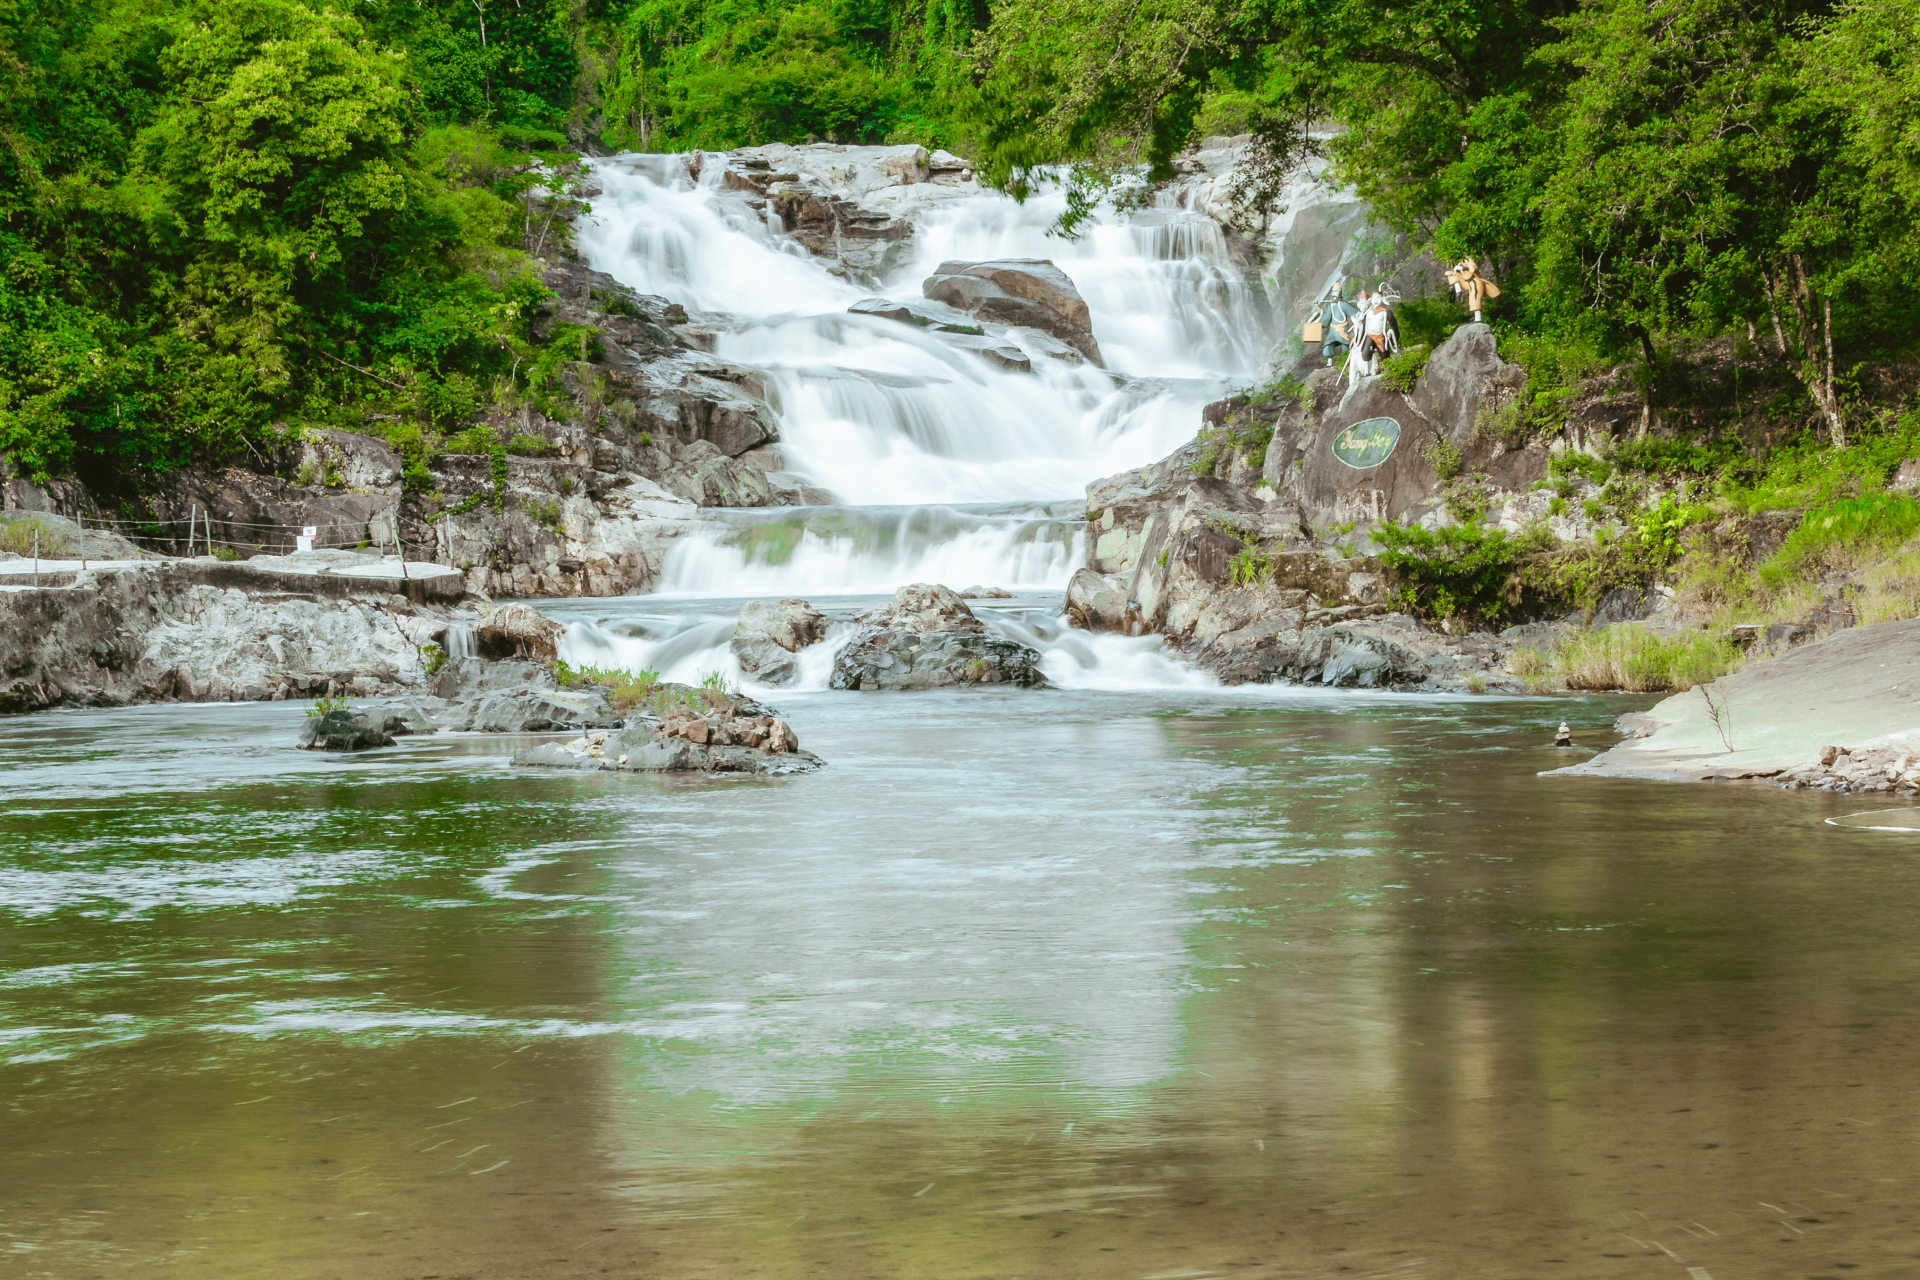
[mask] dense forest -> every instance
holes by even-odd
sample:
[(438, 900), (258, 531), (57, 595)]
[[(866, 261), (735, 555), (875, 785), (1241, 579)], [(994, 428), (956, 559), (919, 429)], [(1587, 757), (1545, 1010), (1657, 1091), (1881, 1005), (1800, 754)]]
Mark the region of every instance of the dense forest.
[(717, 148), (770, 141), (921, 142), (970, 154), (990, 181), (1024, 191), (1041, 165), (1071, 164), (1075, 192), (1090, 200), (1166, 176), (1178, 150), (1207, 133), (1253, 133), (1267, 179), (1320, 154), (1415, 248), (1479, 256), (1508, 287), (1494, 319), (1564, 365), (1635, 360), (1650, 385), (1676, 349), (1722, 340), (1770, 359), (1827, 444), (1885, 427), (1907, 386), (1920, 302), (1920, 0), (1412, 0), (1390, 7), (1343, 0), (15, 0), (0, 13), (0, 449), (25, 470), (118, 484), (186, 462), (240, 459), (282, 432), (312, 424), (375, 428), (416, 451), (501, 398), (533, 393), (570, 352), (533, 343), (527, 323), (544, 292), (529, 264), (580, 150)]

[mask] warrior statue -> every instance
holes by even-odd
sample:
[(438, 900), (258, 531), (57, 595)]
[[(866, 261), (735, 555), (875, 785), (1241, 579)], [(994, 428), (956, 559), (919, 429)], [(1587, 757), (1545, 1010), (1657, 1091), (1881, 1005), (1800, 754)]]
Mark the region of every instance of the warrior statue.
[(1348, 360), (1348, 381), (1356, 386), (1360, 378), (1378, 376), (1385, 358), (1399, 352), (1399, 337), (1397, 321), (1391, 305), (1398, 300), (1398, 295), (1390, 292), (1384, 282), (1379, 291), (1362, 295), (1366, 299), (1361, 313), (1354, 323), (1358, 343)]
[(1333, 365), (1336, 357), (1348, 351), (1357, 335), (1354, 323), (1358, 310), (1343, 297), (1341, 286), (1336, 280), (1316, 303), (1312, 316), (1303, 327), (1303, 342), (1319, 341), (1328, 366)]
[(1471, 257), (1465, 257), (1445, 272), (1445, 278), (1449, 283), (1455, 296), (1464, 297), (1465, 303), (1472, 312), (1474, 322), (1481, 322), (1484, 299), (1499, 296), (1501, 291), (1492, 280), (1480, 274), (1477, 262)]

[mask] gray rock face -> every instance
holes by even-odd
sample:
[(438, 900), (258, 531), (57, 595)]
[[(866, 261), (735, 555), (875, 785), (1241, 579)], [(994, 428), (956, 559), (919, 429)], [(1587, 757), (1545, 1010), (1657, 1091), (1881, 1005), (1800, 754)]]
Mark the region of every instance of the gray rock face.
[(1050, 261), (1037, 259), (1004, 259), (978, 263), (947, 261), (921, 286), (925, 296), (984, 320), (1038, 330), (1070, 345), (1095, 364), (1103, 364), (1097, 342), (1092, 333), (1089, 309), (1070, 279)]
[(847, 690), (914, 690), (966, 685), (1009, 684), (1019, 687), (1045, 687), (1038, 652), (1024, 644), (987, 635), (985, 626), (960, 597), (944, 586), (915, 583), (899, 590), (888, 607), (860, 616), (863, 629), (836, 658), (829, 686)]
[(256, 574), (246, 565), (206, 561), (97, 565), (57, 587), (0, 591), (0, 712), (35, 710), (61, 704), (116, 705), (154, 700), (233, 701), (400, 694), (418, 687), (426, 677), (420, 649), (447, 618), (382, 589), (378, 582)]
[(773, 601), (752, 601), (742, 608), (730, 648), (747, 676), (761, 683), (772, 685), (786, 685), (795, 678), (798, 669), (791, 655), (825, 638), (827, 619), (804, 600), (789, 598)]

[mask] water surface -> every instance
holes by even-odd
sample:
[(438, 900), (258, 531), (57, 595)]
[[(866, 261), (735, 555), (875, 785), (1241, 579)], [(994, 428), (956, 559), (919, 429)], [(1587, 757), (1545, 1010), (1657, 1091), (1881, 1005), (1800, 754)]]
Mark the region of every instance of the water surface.
[(1563, 715), (1597, 748), (1619, 704), (1200, 691), (788, 695), (781, 703), (827, 770), (771, 783), (511, 772), (494, 741), (449, 738), (343, 760), (292, 751), (300, 709), (282, 704), (77, 711), (7, 721), (0, 828), (0, 1273), (24, 1276), (918, 1277), (1491, 1276), (1845, 1277), (1920, 1273), (1913, 1085), (1920, 1063), (1912, 924), (1920, 898), (1912, 836), (1827, 824), (1863, 802), (1756, 788), (1537, 778), (1567, 758), (1544, 744)]

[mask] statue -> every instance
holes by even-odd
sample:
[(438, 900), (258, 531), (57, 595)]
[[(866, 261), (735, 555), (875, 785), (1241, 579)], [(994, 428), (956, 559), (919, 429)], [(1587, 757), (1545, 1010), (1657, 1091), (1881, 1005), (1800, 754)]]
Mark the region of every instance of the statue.
[(1465, 257), (1444, 273), (1455, 295), (1464, 297), (1467, 306), (1472, 311), (1474, 323), (1482, 322), (1483, 299), (1500, 296), (1501, 291), (1492, 280), (1480, 274), (1476, 259)]
[(1367, 295), (1368, 301), (1366, 309), (1356, 324), (1360, 331), (1359, 349), (1349, 356), (1350, 380), (1356, 382), (1359, 376), (1373, 377), (1378, 375), (1382, 361), (1399, 350), (1398, 327), (1390, 306), (1390, 298), (1383, 284), (1381, 291)]
[(1358, 313), (1356, 308), (1343, 297), (1341, 286), (1336, 280), (1316, 303), (1313, 314), (1303, 327), (1303, 342), (1319, 341), (1328, 366), (1333, 365), (1336, 356), (1349, 350), (1356, 335), (1353, 322)]

